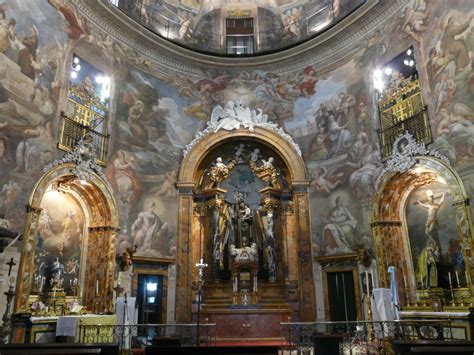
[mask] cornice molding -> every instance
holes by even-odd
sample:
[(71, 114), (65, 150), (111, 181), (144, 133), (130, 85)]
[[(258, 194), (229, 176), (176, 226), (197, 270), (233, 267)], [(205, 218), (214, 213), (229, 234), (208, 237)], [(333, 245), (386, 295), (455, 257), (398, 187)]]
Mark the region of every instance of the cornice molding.
[(256, 67), (279, 74), (284, 74), (297, 71), (309, 65), (322, 69), (342, 59), (359, 48), (361, 43), (369, 38), (374, 30), (382, 26), (391, 18), (400, 14), (402, 9), (410, 1), (406, 0), (370, 0), (345, 19), (320, 35), (295, 47), (276, 53), (253, 57), (229, 58), (202, 54), (179, 46), (155, 34), (136, 22), (111, 4), (106, 0), (74, 0), (74, 4), (78, 12), (100, 31), (107, 33), (116, 41), (121, 43), (140, 54), (156, 66), (155, 70), (164, 71), (175, 70), (193, 75), (202, 75), (202, 71), (207, 69), (238, 70), (254, 69)]

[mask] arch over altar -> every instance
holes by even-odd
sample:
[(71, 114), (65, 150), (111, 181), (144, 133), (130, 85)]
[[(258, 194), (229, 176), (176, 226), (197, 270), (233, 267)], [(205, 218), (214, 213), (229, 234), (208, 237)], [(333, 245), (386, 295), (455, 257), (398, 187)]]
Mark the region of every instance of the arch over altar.
[[(267, 121), (266, 117), (242, 104), (229, 103), (223, 110), (220, 106), (215, 109), (206, 129), (196, 135), (195, 139), (186, 149), (178, 177), (178, 229), (176, 322), (187, 322), (191, 320), (193, 312), (192, 304), (195, 299), (198, 271), (195, 265), (202, 257), (210, 266), (204, 271), (203, 317), (216, 321), (225, 318), (229, 322), (242, 322), (242, 317), (263, 316), (279, 327), (279, 321), (287, 321), (289, 316), (296, 320), (311, 321), (315, 319), (314, 285), (312, 271), (308, 185), (306, 169), (298, 147), (282, 129)], [(241, 227), (250, 228), (253, 234), (239, 233)], [(238, 260), (242, 252), (249, 263)], [(275, 248), (273, 263), (269, 245)], [(216, 248), (219, 242), (215, 236), (220, 235), (220, 248)], [(270, 237), (275, 237), (274, 245)]]
[(96, 165), (96, 156), (91, 137), (87, 135), (77, 143), (75, 148), (60, 159), (54, 161), (44, 168), (45, 172), (35, 186), (28, 202), (19, 274), (17, 281), (17, 297), (15, 303), (15, 312), (19, 313), (32, 310), (36, 313), (56, 316), (66, 314), (66, 300), (71, 304), (79, 302), (86, 311), (100, 313), (112, 312), (114, 306), (113, 291), (115, 264), (115, 240), (119, 227), (119, 219), (118, 212), (111, 188), (100, 166)]
[(379, 178), (377, 191), (374, 197), (371, 225), (373, 229), (378, 273), (382, 287), (389, 287), (390, 282), (387, 270), (389, 265), (395, 266), (402, 301), (407, 309), (421, 309), (423, 306), (436, 311), (447, 310), (451, 303), (461, 302), (469, 296), (472, 289), (472, 279), (473, 270), (471, 251), (473, 246), (471, 214), (469, 204), (469, 199), (461, 179), (451, 167), (448, 160), (438, 152), (428, 149), (422, 144), (418, 144), (410, 134), (406, 133), (399, 136), (393, 145), (393, 154)]

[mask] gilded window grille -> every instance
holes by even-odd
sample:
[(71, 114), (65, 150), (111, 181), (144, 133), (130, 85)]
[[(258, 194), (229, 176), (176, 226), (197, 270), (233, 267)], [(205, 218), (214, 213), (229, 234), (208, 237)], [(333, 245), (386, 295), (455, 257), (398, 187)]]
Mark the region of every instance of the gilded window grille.
[(104, 166), (106, 165), (108, 149), (108, 143), (110, 136), (107, 131), (107, 106), (101, 102), (99, 98), (94, 92), (93, 88), (83, 83), (79, 85), (73, 86), (69, 89), (67, 103), (67, 108), (66, 112), (61, 112), (60, 130), (58, 148), (68, 152), (74, 148), (79, 139), (90, 133), (93, 138), (93, 142), (96, 149), (97, 159), (97, 163)]
[(382, 150), (382, 157), (386, 158), (392, 155), (392, 150), (393, 144), (399, 135), (407, 132), (413, 135), (418, 143), (428, 144), (432, 142), (432, 137), (427, 107), (424, 103), (420, 83), (417, 78), (401, 78), (398, 76), (391, 82), (389, 87), (379, 101), (378, 105), (380, 121), (380, 128), (379, 132)]

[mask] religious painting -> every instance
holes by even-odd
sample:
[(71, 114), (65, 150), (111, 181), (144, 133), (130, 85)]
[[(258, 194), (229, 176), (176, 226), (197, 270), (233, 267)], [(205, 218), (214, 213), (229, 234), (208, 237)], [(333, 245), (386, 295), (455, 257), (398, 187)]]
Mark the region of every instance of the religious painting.
[(118, 240), (120, 253), (137, 245), (136, 256), (155, 258), (173, 257), (175, 253), (175, 240), (177, 224), (176, 217), (177, 213), (176, 190), (175, 184), (181, 152), (184, 146), (192, 137), (199, 125), (199, 121), (184, 114), (182, 109), (188, 102), (176, 89), (164, 80), (159, 80), (135, 69), (129, 68), (125, 80), (118, 85), (122, 88), (119, 93), (116, 119), (118, 123), (116, 127), (121, 134), (106, 170), (106, 174), (113, 188), (123, 224)]
[(182, 41), (190, 41), (192, 38), (194, 24), (193, 23), (197, 10), (172, 1), (160, 0), (155, 0), (142, 3), (135, 3), (128, 8), (129, 15), (151, 30), (165, 37)]
[(81, 259), (85, 234), (85, 216), (82, 207), (72, 194), (59, 192), (55, 190), (48, 190), (44, 195), (41, 201), (41, 210), (38, 226), (38, 234), (36, 242), (35, 261), (35, 270), (31, 294), (36, 294), (47, 292), (53, 284), (53, 278), (57, 278), (57, 284), (63, 287), (67, 296), (77, 296), (77, 287), (80, 283)]
[(410, 194), (407, 202), (406, 217), (410, 246), (417, 288), (448, 288), (451, 283), (453, 287), (465, 286), (465, 264), (463, 250), (456, 223), (456, 212), (452, 205), (453, 195), (449, 187), (439, 182), (433, 182), (426, 186), (420, 187)]
[(57, 112), (57, 104), (59, 99), (61, 70), (64, 58), (66, 35), (61, 28), (61, 18), (55, 9), (46, 2), (38, 2), (34, 0), (17, 0), (2, 3), (0, 15), (0, 216), (7, 219), (14, 230), (20, 230), (26, 201), (25, 192), (30, 190), (41, 173), (40, 169), (56, 154), (54, 118)]
[(317, 208), (318, 214), (313, 215), (312, 225), (313, 231), (313, 250), (314, 256), (325, 256), (357, 253), (364, 250), (371, 254), (372, 242), (370, 234), (365, 231), (365, 227), (362, 222), (360, 205), (355, 202), (350, 192), (346, 190), (338, 189), (329, 197), (316, 199), (311, 197), (311, 203), (317, 204), (321, 206), (329, 206), (323, 211)]
[(275, 48), (280, 46), (280, 42), (283, 35), (284, 28), (280, 17), (274, 12), (269, 10), (262, 7), (258, 7), (258, 11), (257, 18), (258, 16), (259, 40), (258, 48), (260, 52), (261, 51), (271, 50)]
[(424, 2), (414, 1), (406, 6), (399, 19), (392, 24), (398, 39), (407, 39), (416, 44), (419, 48), (417, 64), (420, 74), (428, 78), (426, 87), (422, 88), (427, 92), (431, 92), (429, 105), (431, 106), (430, 119), (434, 140), (433, 147), (448, 157), (453, 165), (464, 165), (469, 163), (474, 155), (472, 150), (474, 143), (472, 139), (474, 128), (474, 92), (472, 88), (473, 73), (471, 60), (474, 49), (474, 31), (472, 26), (473, 14), (472, 2), (465, 0), (456, 2), (455, 8), (447, 2), (438, 2), (434, 1)]

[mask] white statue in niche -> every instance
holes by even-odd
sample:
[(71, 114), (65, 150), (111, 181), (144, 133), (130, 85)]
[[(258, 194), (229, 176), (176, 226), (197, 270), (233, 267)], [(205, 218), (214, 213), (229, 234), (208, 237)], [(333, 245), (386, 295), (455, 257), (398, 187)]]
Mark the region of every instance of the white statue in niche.
[(243, 156), (245, 149), (245, 145), (241, 143), (242, 144), (238, 144), (240, 145), (234, 148), (235, 150), (234, 158), (240, 165), (240, 163), (244, 163), (244, 159)]
[(250, 155), (250, 161), (255, 162), (259, 159), (260, 155), (260, 150), (257, 148), (255, 148), (253, 152)]

